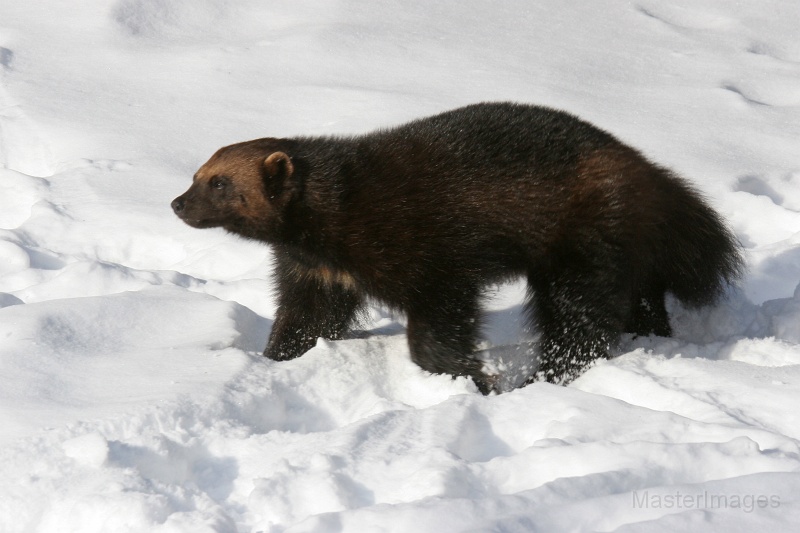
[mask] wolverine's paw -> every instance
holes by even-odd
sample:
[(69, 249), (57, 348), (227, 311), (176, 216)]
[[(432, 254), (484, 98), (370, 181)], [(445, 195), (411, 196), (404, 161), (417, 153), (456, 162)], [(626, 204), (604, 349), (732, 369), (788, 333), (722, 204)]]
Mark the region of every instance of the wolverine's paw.
[(500, 375), (496, 374), (489, 375), (480, 373), (482, 374), (471, 376), (478, 389), (483, 395), (488, 395), (493, 392), (499, 394), (502, 392), (499, 387)]
[(535, 382), (545, 382), (564, 386), (568, 385), (598, 363), (600, 361), (606, 361), (605, 356), (587, 361), (581, 361), (571, 360), (568, 365), (561, 364), (558, 370), (551, 368), (541, 368), (530, 377), (527, 380), (522, 386), (526, 386)]

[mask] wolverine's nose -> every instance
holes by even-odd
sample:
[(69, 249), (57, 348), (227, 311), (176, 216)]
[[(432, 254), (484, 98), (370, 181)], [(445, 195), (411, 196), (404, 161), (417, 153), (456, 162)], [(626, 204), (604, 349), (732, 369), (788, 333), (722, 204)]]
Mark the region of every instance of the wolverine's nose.
[(181, 197), (179, 197), (172, 201), (171, 205), (174, 212), (179, 215), (184, 209), (185, 205), (185, 200)]

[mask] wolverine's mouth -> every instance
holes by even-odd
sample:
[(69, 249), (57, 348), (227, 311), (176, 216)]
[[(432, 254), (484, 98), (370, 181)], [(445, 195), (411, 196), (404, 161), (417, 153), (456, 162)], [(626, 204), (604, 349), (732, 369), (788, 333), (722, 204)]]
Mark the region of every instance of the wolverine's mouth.
[(221, 223), (213, 219), (205, 218), (207, 219), (201, 219), (187, 218), (181, 217), (182, 220), (188, 225), (195, 228), (202, 229), (208, 228), (217, 227), (221, 225)]

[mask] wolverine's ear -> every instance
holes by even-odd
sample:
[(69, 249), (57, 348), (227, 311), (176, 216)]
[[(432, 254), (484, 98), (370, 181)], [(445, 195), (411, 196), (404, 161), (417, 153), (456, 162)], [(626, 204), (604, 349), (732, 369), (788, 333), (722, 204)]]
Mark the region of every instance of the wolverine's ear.
[(291, 176), (294, 172), (294, 168), (290, 158), (285, 152), (274, 152), (265, 159), (263, 163), (264, 170), (269, 177), (277, 178), (281, 177), (285, 179)]
[(292, 188), (290, 179), (294, 172), (294, 167), (289, 156), (283, 152), (274, 152), (264, 159), (262, 166), (265, 187), (270, 198), (280, 195), (284, 191)]

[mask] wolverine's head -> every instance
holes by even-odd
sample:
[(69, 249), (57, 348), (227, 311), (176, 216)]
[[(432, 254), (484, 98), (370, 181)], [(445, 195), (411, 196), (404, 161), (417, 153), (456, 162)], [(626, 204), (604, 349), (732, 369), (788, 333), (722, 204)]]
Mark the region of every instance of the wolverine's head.
[(263, 238), (269, 236), (262, 234), (280, 222), (282, 209), (297, 191), (297, 183), (293, 178), (294, 166), (289, 155), (280, 149), (281, 142), (275, 139), (260, 139), (225, 147), (217, 151), (195, 174), (190, 188), (171, 203), (172, 207), (177, 216), (189, 225), (198, 228), (222, 227), (230, 231), (250, 237)]

